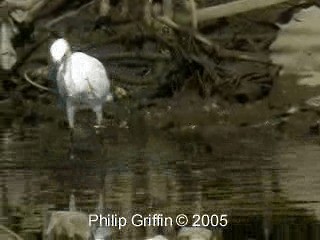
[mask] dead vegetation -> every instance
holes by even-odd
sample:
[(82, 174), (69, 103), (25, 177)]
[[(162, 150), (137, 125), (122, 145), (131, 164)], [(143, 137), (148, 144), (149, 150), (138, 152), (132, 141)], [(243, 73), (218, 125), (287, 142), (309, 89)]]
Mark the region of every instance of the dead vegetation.
[[(54, 1), (38, 0), (26, 1), (24, 6), (19, 6), (13, 1), (3, 1), (2, 8), (8, 7), (9, 19), (13, 19), (19, 27), (22, 23), (35, 26), (33, 34), (37, 34), (38, 38), (29, 49), (19, 56), (17, 62), (12, 68), (13, 72), (18, 72), (25, 79), (34, 81), (25, 76), (24, 64), (29, 61), (36, 49), (50, 38), (57, 35), (61, 36), (60, 25), (67, 22), (72, 18), (84, 18), (92, 24), (92, 34), (87, 38), (87, 42), (91, 42), (97, 48), (108, 45), (116, 45), (125, 51), (108, 54), (101, 59), (110, 62), (120, 70), (116, 71), (109, 70), (115, 86), (120, 86), (133, 94), (140, 88), (149, 88), (153, 96), (171, 96), (175, 91), (187, 88), (197, 89), (202, 97), (217, 95), (243, 103), (262, 98), (267, 95), (271, 88), (273, 80), (278, 73), (279, 67), (271, 63), (268, 54), (268, 48), (274, 39), (277, 29), (275, 22), (281, 15), (296, 7), (301, 5), (301, 1), (279, 0), (266, 1), (256, 0), (246, 0), (228, 1), (218, 4), (222, 1), (196, 0), (177, 1), (167, 0), (158, 1), (140, 0), (130, 1), (126, 0), (118, 1), (106, 0), (84, 1), (66, 1), (60, 0)], [(47, 86), (47, 77), (48, 69), (43, 71), (32, 71), (32, 78)], [(28, 16), (24, 19), (15, 17), (14, 13), (16, 9), (26, 12)], [(44, 20), (42, 10), (45, 6), (51, 17)], [(26, 80), (14, 84), (25, 84)], [(308, 5), (314, 3), (310, 1), (306, 1)], [(41, 60), (46, 63), (46, 56)], [(65, 31), (62, 35), (69, 37)], [(96, 33), (98, 39), (93, 39)]]

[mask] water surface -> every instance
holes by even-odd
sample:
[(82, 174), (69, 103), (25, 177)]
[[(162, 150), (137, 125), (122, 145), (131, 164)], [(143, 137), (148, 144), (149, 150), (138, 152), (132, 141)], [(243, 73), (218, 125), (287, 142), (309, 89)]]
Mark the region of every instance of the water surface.
[[(181, 212), (191, 216), (196, 213), (207, 214), (228, 214), (228, 227), (218, 229), (225, 239), (319, 239), (319, 221), (320, 215), (319, 198), (320, 192), (319, 163), (320, 149), (318, 140), (305, 137), (294, 139), (285, 138), (270, 129), (242, 128), (219, 126), (208, 126), (184, 132), (166, 131), (152, 128), (146, 124), (143, 117), (138, 114), (130, 116), (128, 127), (120, 128), (116, 122), (109, 118), (105, 123), (106, 127), (99, 132), (89, 126), (94, 117), (89, 113), (82, 113), (80, 122), (72, 137), (65, 125), (52, 121), (44, 121), (32, 119), (21, 120), (15, 111), (5, 107), (0, 110), (0, 167), (1, 193), (0, 204), (1, 221), (24, 236), (32, 234), (41, 238), (41, 233), (44, 223), (44, 211), (49, 210), (67, 210), (71, 192), (75, 195), (77, 208), (87, 213), (95, 213), (99, 194), (103, 194), (107, 213), (112, 213), (124, 216), (131, 216), (136, 213), (144, 215), (159, 213), (174, 217)], [(139, 239), (161, 233), (172, 237), (177, 233), (178, 227), (155, 227), (139, 228), (131, 226), (120, 231), (115, 231), (116, 239)]]

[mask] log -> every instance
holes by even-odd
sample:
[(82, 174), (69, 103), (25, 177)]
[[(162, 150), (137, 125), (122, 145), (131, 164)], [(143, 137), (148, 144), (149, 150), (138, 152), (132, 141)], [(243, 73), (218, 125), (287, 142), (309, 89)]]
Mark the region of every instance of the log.
[[(227, 17), (235, 15), (241, 13), (249, 12), (250, 11), (259, 9), (282, 3), (291, 1), (292, 2), (296, 2), (296, 0), (240, 0), (232, 2), (218, 5), (210, 7), (199, 9), (196, 12), (196, 17), (199, 23), (212, 20), (223, 17)], [(184, 19), (186, 20), (180, 19), (188, 23), (190, 22), (190, 18)]]

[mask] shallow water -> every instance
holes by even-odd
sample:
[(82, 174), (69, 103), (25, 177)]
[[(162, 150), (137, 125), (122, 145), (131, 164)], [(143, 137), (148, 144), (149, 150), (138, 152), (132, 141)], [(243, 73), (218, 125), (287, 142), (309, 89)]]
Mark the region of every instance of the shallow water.
[[(191, 223), (193, 214), (227, 214), (228, 225), (217, 230), (224, 239), (319, 239), (320, 233), (319, 223), (320, 215), (319, 199), (320, 193), (319, 163), (320, 148), (317, 139), (304, 138), (296, 139), (286, 139), (269, 129), (237, 128), (210, 126), (184, 132), (169, 132), (155, 129), (147, 125), (139, 114), (130, 118), (127, 128), (121, 128), (111, 119), (106, 120), (106, 127), (98, 133), (89, 126), (89, 120), (81, 123), (72, 136), (67, 128), (56, 123), (47, 121), (23, 122), (16, 120), (15, 111), (3, 108), (0, 114), (0, 162), (1, 198), (0, 220), (24, 236), (34, 236), (30, 239), (41, 239), (41, 232), (46, 221), (44, 215), (47, 210), (67, 210), (71, 192), (75, 195), (77, 209), (90, 214), (95, 213), (99, 194), (103, 192), (105, 199), (106, 213), (129, 217), (137, 213), (146, 216), (157, 213), (174, 218), (180, 213), (188, 214)], [(178, 227), (135, 227), (130, 225), (119, 231), (114, 227), (115, 239), (139, 239), (161, 233), (172, 237), (177, 233)]]

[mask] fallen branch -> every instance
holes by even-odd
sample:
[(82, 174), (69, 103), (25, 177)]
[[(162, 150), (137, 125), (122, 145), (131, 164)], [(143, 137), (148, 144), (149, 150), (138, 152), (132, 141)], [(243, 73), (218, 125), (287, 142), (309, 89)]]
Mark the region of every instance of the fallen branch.
[(28, 49), (18, 60), (15, 64), (12, 69), (12, 72), (16, 72), (25, 62), (34, 52), (36, 50), (40, 47), (46, 42), (47, 42), (50, 37), (49, 34), (41, 39)]
[(31, 9), (28, 11), (27, 18), (27, 22), (32, 22), (35, 18), (38, 13), (51, 1), (49, 0), (44, 0), (37, 2), (35, 4), (31, 4), (33, 5)]
[(155, 82), (154, 79), (150, 77), (146, 78), (142, 78), (138, 79), (137, 77), (130, 77), (123, 74), (122, 75), (116, 74), (110, 74), (112, 79), (114, 79), (116, 82), (129, 85), (136, 86), (152, 85), (156, 83)]
[(94, 0), (82, 5), (82, 6), (75, 10), (73, 10), (64, 14), (49, 22), (45, 24), (45, 28), (48, 29), (50, 28), (61, 21), (67, 18), (72, 17), (76, 15), (82, 10), (87, 7), (90, 6), (95, 3), (95, 0)]
[(189, 0), (190, 4), (191, 18), (192, 26), (194, 30), (197, 30), (198, 28), (198, 21), (196, 5), (194, 0)]
[[(263, 8), (282, 3), (291, 1), (292, 2), (297, 1), (295, 0), (267, 0), (269, 1), (263, 0), (238, 0), (236, 1), (235, 1), (210, 7), (199, 9), (196, 11), (196, 15), (198, 22), (198, 23), (212, 20), (223, 17), (227, 17), (241, 13), (249, 12), (250, 11)], [(186, 22), (190, 22), (190, 19), (186, 19)]]
[(139, 59), (143, 60), (154, 61), (162, 60), (164, 61), (169, 60), (172, 58), (168, 55), (152, 53), (145, 53), (127, 52), (123, 52), (123, 53), (107, 55), (104, 59), (109, 60), (113, 60), (132, 59)]
[(231, 50), (225, 49), (218, 44), (210, 40), (203, 35), (198, 32), (189, 30), (180, 26), (176, 23), (172, 21), (172, 20), (165, 17), (158, 17), (157, 20), (171, 28), (175, 30), (185, 32), (189, 34), (195, 38), (195, 39), (208, 47), (212, 48), (212, 50), (219, 56), (217, 57), (228, 58), (232, 58), (240, 60), (256, 62), (262, 63), (270, 65), (274, 65), (271, 61), (264, 59), (266, 58), (259, 57), (250, 53), (243, 52), (234, 50)]

